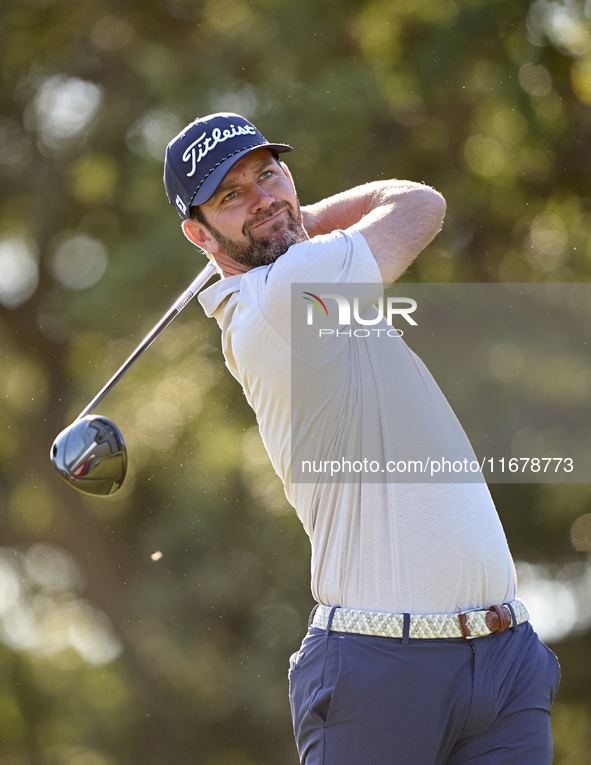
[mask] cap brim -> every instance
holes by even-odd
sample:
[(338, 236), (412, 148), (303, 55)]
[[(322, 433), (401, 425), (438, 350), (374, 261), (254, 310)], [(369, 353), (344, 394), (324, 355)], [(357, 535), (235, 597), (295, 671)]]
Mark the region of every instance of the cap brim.
[(233, 155), (222, 162), (206, 177), (189, 204), (193, 207), (204, 204), (211, 198), (224, 178), (232, 167), (242, 158), (248, 154), (263, 148), (280, 153), (288, 152), (292, 151), (292, 146), (281, 144), (262, 143), (242, 150)]

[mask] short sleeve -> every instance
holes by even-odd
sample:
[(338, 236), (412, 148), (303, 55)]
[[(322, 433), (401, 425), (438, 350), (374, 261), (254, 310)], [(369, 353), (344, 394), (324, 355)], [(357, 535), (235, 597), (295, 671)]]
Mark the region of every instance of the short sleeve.
[[(379, 268), (363, 235), (354, 228), (317, 237), (293, 246), (260, 276), (258, 287), (259, 308), (264, 317), (286, 342), (292, 345), (292, 303), (297, 300), (296, 305), (302, 309), (300, 292), (315, 296), (319, 293), (337, 293), (344, 296), (354, 293), (360, 313), (383, 297), (383, 285)], [(336, 321), (338, 314), (334, 303), (333, 311)]]

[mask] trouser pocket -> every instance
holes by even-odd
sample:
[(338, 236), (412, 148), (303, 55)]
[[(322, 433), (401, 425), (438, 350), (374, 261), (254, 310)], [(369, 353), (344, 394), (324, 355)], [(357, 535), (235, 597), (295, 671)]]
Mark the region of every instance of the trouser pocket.
[(322, 635), (307, 635), (307, 643), (299, 653), (291, 657), (289, 675), (290, 701), (295, 737), (301, 763), (311, 762), (312, 753), (322, 748), (324, 737), (324, 726), (330, 723), (332, 705), (340, 673), (340, 648), (342, 637), (334, 635)]

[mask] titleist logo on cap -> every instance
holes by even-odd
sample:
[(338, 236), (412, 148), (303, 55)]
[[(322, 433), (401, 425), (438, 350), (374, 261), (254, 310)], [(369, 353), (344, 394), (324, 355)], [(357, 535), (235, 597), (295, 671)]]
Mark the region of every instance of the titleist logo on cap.
[(253, 124), (238, 114), (222, 112), (197, 119), (189, 125), (168, 144), (165, 155), (164, 183), (169, 202), (174, 205), (183, 219), (189, 219), (192, 207), (198, 207), (209, 200), (231, 168), (250, 152), (260, 149), (265, 149), (277, 155), (292, 150), (288, 144), (269, 143)]
[(249, 134), (256, 135), (257, 131), (252, 125), (238, 126), (231, 124), (229, 129), (220, 130), (220, 128), (214, 128), (209, 137), (206, 131), (186, 149), (182, 156), (183, 163), (191, 162), (191, 168), (187, 174), (187, 178), (193, 176), (196, 170), (197, 164), (220, 143), (236, 136)]

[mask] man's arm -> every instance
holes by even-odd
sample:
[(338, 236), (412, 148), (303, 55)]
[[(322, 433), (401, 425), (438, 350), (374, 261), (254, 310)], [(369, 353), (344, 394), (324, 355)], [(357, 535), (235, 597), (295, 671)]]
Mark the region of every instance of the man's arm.
[(445, 199), (437, 192), (428, 186), (408, 181), (389, 180), (371, 183), (343, 192), (302, 209), (304, 226), (310, 237), (353, 226), (363, 234), (379, 267), (384, 284), (388, 284), (396, 280), (431, 241), (440, 230), (446, 208)]

